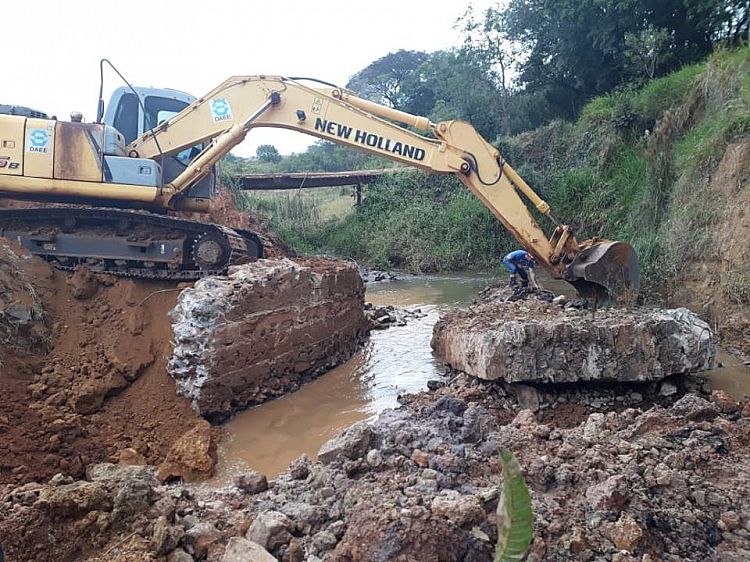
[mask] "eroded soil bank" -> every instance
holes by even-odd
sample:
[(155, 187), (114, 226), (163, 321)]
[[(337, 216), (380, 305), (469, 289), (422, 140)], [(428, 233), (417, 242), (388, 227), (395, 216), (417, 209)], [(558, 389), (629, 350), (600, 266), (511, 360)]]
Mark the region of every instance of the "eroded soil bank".
[[(196, 289), (184, 284), (116, 278), (79, 269), (73, 274), (60, 272), (6, 240), (0, 239), (0, 393), (5, 404), (0, 412), (0, 484), (45, 481), (57, 474), (80, 479), (89, 465), (109, 461), (162, 463), (181, 439), (194, 446), (202, 440), (215, 458), (216, 432), (200, 416), (223, 418), (240, 408), (279, 396), (351, 357), (369, 328), (363, 313), (363, 286), (354, 266), (333, 260), (273, 258), (238, 268), (227, 278), (200, 280)], [(198, 476), (182, 459), (171, 460), (163, 478)], [(172, 366), (177, 355), (182, 368), (177, 374)], [(200, 473), (210, 474), (214, 464), (208, 463)], [(185, 294), (191, 305), (189, 313), (184, 308)], [(173, 327), (183, 321), (181, 332)]]

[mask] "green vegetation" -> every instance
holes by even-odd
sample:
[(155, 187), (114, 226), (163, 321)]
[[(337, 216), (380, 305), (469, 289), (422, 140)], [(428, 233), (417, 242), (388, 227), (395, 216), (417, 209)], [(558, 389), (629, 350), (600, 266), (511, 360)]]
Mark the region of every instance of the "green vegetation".
[(525, 558), (533, 537), (533, 524), (534, 516), (531, 503), (531, 495), (521, 472), (521, 468), (513, 453), (507, 450), (502, 450), (501, 455), (503, 474), (503, 483), (502, 492), (497, 509), (497, 516), (498, 536), (494, 560), (496, 562), (519, 562)]
[[(736, 49), (716, 51), (707, 61), (686, 67), (638, 88), (626, 88), (591, 100), (574, 123), (558, 120), (531, 132), (496, 139), (502, 153), (571, 226), (579, 238), (603, 236), (632, 242), (641, 258), (646, 288), (653, 288), (667, 276), (677, 275), (685, 264), (706, 253), (711, 243), (711, 225), (718, 219), (719, 195), (709, 188), (708, 179), (728, 144), (750, 134), (750, 47)], [(355, 210), (351, 187), (274, 196), (244, 194), (241, 204), (268, 217), (271, 225), (284, 239), (302, 251), (332, 254), (361, 260), (374, 267), (427, 271), (496, 267), (502, 254), (517, 245), (485, 207), (455, 179), (405, 170), (364, 188), (363, 203)], [(743, 272), (738, 272), (725, 290), (739, 299), (747, 298)]]

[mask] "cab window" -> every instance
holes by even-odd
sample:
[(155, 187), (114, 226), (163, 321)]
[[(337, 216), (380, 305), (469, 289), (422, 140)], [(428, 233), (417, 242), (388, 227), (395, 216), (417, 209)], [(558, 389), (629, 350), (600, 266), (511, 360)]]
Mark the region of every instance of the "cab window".
[[(185, 102), (168, 98), (153, 96), (147, 96), (144, 104), (146, 117), (145, 126), (146, 131), (169, 119), (183, 110), (188, 104)], [(185, 166), (201, 151), (203, 145), (198, 145), (184, 150), (174, 155), (175, 159)]]
[(138, 123), (138, 101), (136, 96), (130, 92), (122, 95), (118, 104), (114, 119), (113, 126), (124, 136), (126, 144), (129, 144), (139, 136)]

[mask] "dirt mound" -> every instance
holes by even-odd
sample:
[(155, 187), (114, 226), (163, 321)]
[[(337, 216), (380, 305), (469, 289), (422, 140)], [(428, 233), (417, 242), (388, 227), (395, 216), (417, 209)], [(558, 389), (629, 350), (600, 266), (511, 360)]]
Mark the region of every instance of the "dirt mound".
[[(263, 242), (267, 257), (273, 258), (286, 256), (291, 257), (295, 256), (296, 252), (284, 242), (274, 233), (270, 232), (258, 217), (237, 208), (231, 191), (223, 186), (219, 186), (211, 209), (208, 214), (200, 213), (192, 213), (190, 218), (206, 222), (212, 222), (232, 228), (250, 231), (260, 236)], [(179, 216), (185, 216), (184, 212)]]
[(0, 326), (11, 330), (13, 345), (0, 346), (0, 393), (5, 402), (0, 418), (0, 483), (46, 479), (59, 472), (78, 477), (89, 463), (117, 457), (118, 450), (131, 447), (154, 463), (165, 455), (174, 441), (195, 424), (197, 418), (185, 400), (176, 396), (174, 383), (165, 372), (166, 357), (171, 349), (168, 313), (177, 298), (175, 284), (138, 281), (104, 276), (96, 277), (81, 269), (72, 276), (52, 269), (45, 262), (2, 240), (0, 244), (0, 285), (2, 289)]

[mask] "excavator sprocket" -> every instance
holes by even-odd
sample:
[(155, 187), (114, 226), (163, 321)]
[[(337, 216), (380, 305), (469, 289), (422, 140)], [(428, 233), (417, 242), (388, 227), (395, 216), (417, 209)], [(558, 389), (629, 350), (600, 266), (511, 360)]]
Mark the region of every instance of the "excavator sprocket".
[(234, 230), (223, 226), (147, 212), (105, 208), (45, 207), (46, 208), (0, 209), (0, 236), (14, 240), (34, 254), (41, 257), (59, 269), (72, 270), (81, 265), (94, 271), (130, 277), (177, 280), (193, 280), (207, 275), (224, 274), (229, 266), (248, 262), (264, 257), (264, 249), (260, 238), (252, 232)]

